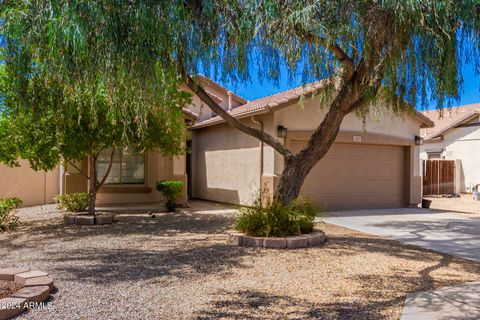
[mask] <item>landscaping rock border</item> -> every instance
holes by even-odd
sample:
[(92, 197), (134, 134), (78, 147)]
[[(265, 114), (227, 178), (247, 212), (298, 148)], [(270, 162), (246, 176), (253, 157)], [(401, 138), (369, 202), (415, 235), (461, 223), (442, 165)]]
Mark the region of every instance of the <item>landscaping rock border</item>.
[(94, 224), (100, 225), (113, 224), (114, 220), (114, 214), (107, 212), (99, 212), (95, 214), (95, 216), (88, 215), (88, 213), (80, 212), (82, 213), (66, 213), (63, 215), (64, 219), (64, 223), (68, 225), (96, 225)]
[(235, 231), (228, 231), (227, 233), (229, 242), (238, 246), (247, 247), (259, 247), (263, 248), (286, 249), (306, 248), (318, 246), (324, 243), (327, 239), (325, 233), (319, 229), (314, 229), (313, 232), (299, 236), (281, 237), (261, 237), (249, 236), (243, 233)]
[(30, 271), (29, 269), (21, 268), (5, 268), (0, 270), (0, 279), (6, 281), (13, 281), (20, 289), (6, 298), (0, 299), (0, 320), (6, 320), (22, 314), (29, 303), (40, 303), (47, 300), (54, 286), (54, 280), (48, 273), (41, 271)]

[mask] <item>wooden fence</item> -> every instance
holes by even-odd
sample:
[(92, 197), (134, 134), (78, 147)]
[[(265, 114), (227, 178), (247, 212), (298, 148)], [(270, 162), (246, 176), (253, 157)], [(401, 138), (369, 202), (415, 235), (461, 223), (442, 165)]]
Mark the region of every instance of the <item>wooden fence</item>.
[(453, 194), (455, 189), (455, 160), (423, 160), (423, 195), (436, 195)]

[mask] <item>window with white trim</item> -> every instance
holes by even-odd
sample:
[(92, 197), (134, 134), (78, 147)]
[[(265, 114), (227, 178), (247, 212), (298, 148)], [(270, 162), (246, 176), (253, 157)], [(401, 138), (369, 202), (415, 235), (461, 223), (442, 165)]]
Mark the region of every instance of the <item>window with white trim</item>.
[[(112, 166), (109, 174), (104, 184), (122, 185), (141, 184), (145, 184), (145, 155), (140, 153), (134, 148), (124, 148), (120, 149), (115, 149)], [(108, 168), (112, 149), (110, 148), (106, 148), (100, 153), (97, 160), (97, 177), (99, 181), (103, 178)]]

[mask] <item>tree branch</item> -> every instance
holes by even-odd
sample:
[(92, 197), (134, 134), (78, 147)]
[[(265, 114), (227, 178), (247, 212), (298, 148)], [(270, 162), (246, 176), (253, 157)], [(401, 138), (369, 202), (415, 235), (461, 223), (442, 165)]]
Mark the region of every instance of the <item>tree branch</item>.
[(87, 175), (82, 169), (81, 169), (77, 166), (71, 161), (67, 159), (64, 159), (67, 163), (71, 165), (83, 175), (88, 179), (89, 179), (88, 173)]
[(330, 45), (330, 49), (335, 56), (341, 63), (345, 65), (346, 69), (345, 75), (344, 77), (345, 81), (349, 81), (354, 77), (355, 71), (355, 65), (353, 59), (348, 56), (337, 44)]
[(308, 42), (312, 43), (316, 42), (329, 49), (333, 54), (345, 67), (345, 71), (344, 80), (348, 82), (348, 81), (352, 80), (355, 74), (355, 64), (353, 59), (348, 55), (345, 52), (338, 44), (329, 42), (324, 38), (311, 33), (305, 30), (299, 30), (297, 26), (294, 31), (302, 38)]
[(116, 147), (112, 147), (112, 151), (111, 152), (109, 164), (106, 172), (105, 172), (104, 176), (100, 182), (98, 183), (96, 187), (99, 188), (105, 183), (106, 179), (107, 179), (112, 167), (113, 163), (115, 148)]
[(270, 146), (280, 153), (283, 157), (287, 159), (293, 157), (293, 154), (282, 144), (276, 139), (270, 135), (262, 131), (244, 124), (236, 118), (231, 115), (217, 104), (206, 92), (203, 88), (199, 85), (187, 74), (187, 80), (186, 84), (193, 92), (199, 96), (201, 100), (207, 104), (209, 108), (219, 116), (227, 123), (233, 127), (249, 135), (257, 138)]

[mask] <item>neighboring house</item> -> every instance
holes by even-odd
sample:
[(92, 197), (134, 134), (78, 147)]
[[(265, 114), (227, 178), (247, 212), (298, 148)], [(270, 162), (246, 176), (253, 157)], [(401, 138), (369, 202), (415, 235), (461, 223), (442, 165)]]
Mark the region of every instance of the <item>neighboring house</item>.
[[(372, 110), (365, 123), (353, 114), (347, 116), (342, 123), (339, 135), (326, 156), (312, 169), (301, 190), (301, 195), (309, 198), (317, 205), (326, 209), (345, 209), (382, 208), (416, 206), (421, 200), (422, 183), (420, 170), (419, 147), (415, 145), (415, 138), (420, 135), (420, 128), (432, 127), (434, 123), (420, 113), (395, 115), (380, 107)], [(284, 164), (282, 156), (260, 141), (229, 126), (219, 116), (196, 122), (192, 128), (192, 171), (190, 181), (193, 187), (192, 197), (230, 203), (251, 204), (262, 188), (272, 192), (277, 186)], [(300, 151), (313, 131), (325, 116), (326, 110), (322, 109), (319, 94), (309, 97), (322, 89), (322, 81), (252, 101), (232, 109), (231, 114), (249, 125), (254, 126), (276, 137), (279, 130), (287, 130), (286, 138), (278, 138), (294, 152)]]
[(480, 150), (480, 104), (472, 104), (443, 110), (443, 114), (436, 110), (427, 111), (423, 114), (435, 123), (435, 128), (422, 129), (423, 144), (421, 148), (421, 159), (435, 159), (456, 160), (456, 190), (459, 192), (472, 192), (472, 188), (480, 183), (480, 158), (477, 151)]

